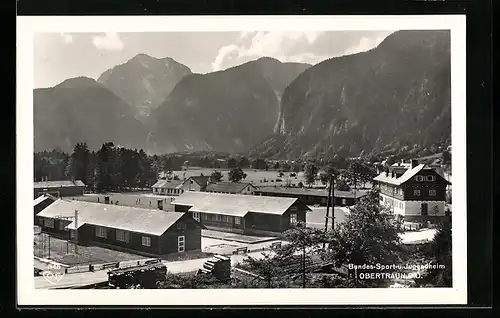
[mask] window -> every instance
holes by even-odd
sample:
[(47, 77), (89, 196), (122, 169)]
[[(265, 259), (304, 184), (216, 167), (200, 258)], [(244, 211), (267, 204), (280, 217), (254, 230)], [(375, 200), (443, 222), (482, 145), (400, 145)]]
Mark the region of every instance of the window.
[(196, 221), (200, 221), (200, 213), (198, 212), (193, 212), (192, 215), (193, 219), (198, 220)]
[(107, 232), (105, 228), (101, 227), (96, 227), (96, 231), (95, 235), (98, 237), (105, 238), (107, 238)]
[(296, 225), (297, 223), (297, 214), (293, 213), (295, 214), (290, 214), (290, 224), (292, 225)]
[(142, 236), (142, 245), (145, 246), (150, 247), (151, 245), (151, 238), (146, 236)]
[(414, 189), (414, 196), (420, 196), (420, 189)]
[(45, 222), (45, 227), (52, 228), (54, 228), (54, 220), (52, 219), (45, 219), (44, 224)]
[(181, 230), (185, 230), (186, 228), (186, 224), (182, 222), (178, 222), (180, 223), (177, 223), (177, 229)]
[(44, 219), (43, 218), (39, 218), (38, 222), (39, 220), (39, 225), (42, 226), (44, 225)]
[(234, 223), (238, 225), (242, 224), (241, 223), (241, 217), (235, 217), (234, 220), (235, 222)]
[(64, 222), (61, 220), (59, 220), (58, 223), (58, 230), (63, 231), (65, 230)]
[(434, 189), (429, 189), (429, 196), (436, 196), (436, 190)]
[(416, 176), (415, 179), (416, 181), (420, 182), (424, 180), (423, 176)]
[(185, 236), (178, 236), (178, 250), (179, 254), (180, 252), (184, 252), (185, 250)]
[(162, 188), (161, 191), (161, 193), (165, 193), (165, 189)]
[(203, 213), (205, 214), (201, 214), (203, 215), (203, 219), (205, 220), (209, 220), (209, 214)]
[(118, 241), (125, 242), (129, 242), (129, 233), (125, 231), (120, 230), (116, 230), (116, 240)]
[(432, 181), (430, 182), (435, 181), (435, 176), (431, 175), (427, 175), (429, 176), (426, 176), (426, 181)]
[(346, 205), (347, 203), (346, 199), (344, 197), (342, 200), (342, 205)]
[(222, 216), (222, 221), (228, 223), (232, 223), (232, 221), (233, 221), (231, 216)]
[(221, 221), (221, 215), (217, 215), (219, 214), (215, 215), (215, 220), (217, 221)]

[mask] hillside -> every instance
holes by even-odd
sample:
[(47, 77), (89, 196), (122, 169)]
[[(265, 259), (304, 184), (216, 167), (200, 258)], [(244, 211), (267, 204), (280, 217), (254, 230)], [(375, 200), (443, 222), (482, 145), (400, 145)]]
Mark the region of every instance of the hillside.
[(89, 148), (94, 149), (101, 146), (103, 142), (111, 141), (118, 145), (140, 148), (146, 139), (146, 132), (142, 124), (136, 119), (129, 105), (99, 83), (92, 79), (84, 77), (69, 79), (54, 87), (50, 88), (37, 89), (33, 90), (34, 110), (34, 139), (35, 151), (47, 150), (58, 148), (65, 151), (71, 151), (77, 142), (87, 142)]
[(133, 107), (136, 114), (136, 118), (147, 121), (147, 118), (152, 110), (156, 108), (168, 95), (179, 81), (186, 75), (191, 74), (191, 70), (186, 66), (170, 58), (165, 58), (159, 59), (143, 54), (139, 54), (123, 64), (114, 67), (104, 72), (97, 80), (108, 88), (116, 95)]
[(398, 31), (387, 37), (378, 47), (366, 52), (329, 59), (308, 69), (297, 77), (286, 89), (280, 104), (280, 113), (275, 129), (275, 134), (250, 151), (250, 155), (281, 158), (293, 158), (310, 155), (316, 156), (340, 154), (344, 156), (357, 156), (363, 153), (377, 153), (388, 149), (417, 148), (427, 147), (433, 144), (449, 141), (451, 133), (450, 31)]
[(245, 152), (272, 134), (279, 112), (279, 101), (286, 86), (299, 74), (311, 65), (306, 64), (290, 63), (282, 63), (277, 60), (269, 58), (262, 58), (226, 70), (202, 75), (198, 74), (189, 75), (183, 78), (165, 100), (151, 115), (153, 119), (151, 135), (149, 139), (151, 148), (156, 152), (169, 152), (211, 150), (233, 153)]

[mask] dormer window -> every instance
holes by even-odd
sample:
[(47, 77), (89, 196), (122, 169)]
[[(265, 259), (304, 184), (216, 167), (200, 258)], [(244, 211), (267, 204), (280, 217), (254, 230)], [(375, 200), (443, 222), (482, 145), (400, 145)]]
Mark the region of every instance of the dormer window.
[(426, 181), (431, 181), (431, 182), (435, 181), (435, 176), (431, 175), (427, 175), (429, 176), (426, 176)]
[(415, 179), (417, 182), (421, 182), (424, 181), (424, 177), (422, 176), (416, 176)]

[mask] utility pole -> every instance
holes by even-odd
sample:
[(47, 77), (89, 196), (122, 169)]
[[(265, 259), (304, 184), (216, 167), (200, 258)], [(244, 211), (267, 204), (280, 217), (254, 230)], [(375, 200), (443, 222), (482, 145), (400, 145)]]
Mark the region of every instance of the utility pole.
[[(327, 201), (327, 207), (325, 219), (325, 232), (329, 231), (328, 230), (328, 222), (330, 218), (332, 218), (332, 229), (334, 228), (334, 202), (333, 197), (334, 197), (333, 193), (334, 186), (334, 182), (335, 178), (333, 173), (331, 176), (330, 174), (330, 182), (328, 190)], [(332, 208), (332, 217), (329, 216), (330, 204)], [(325, 249), (327, 243), (323, 243), (323, 249)]]
[(330, 184), (331, 184), (330, 188), (332, 201), (332, 231), (335, 227), (335, 217), (334, 213), (335, 201), (334, 188), (335, 178), (335, 174), (332, 174), (331, 176), (331, 180)]

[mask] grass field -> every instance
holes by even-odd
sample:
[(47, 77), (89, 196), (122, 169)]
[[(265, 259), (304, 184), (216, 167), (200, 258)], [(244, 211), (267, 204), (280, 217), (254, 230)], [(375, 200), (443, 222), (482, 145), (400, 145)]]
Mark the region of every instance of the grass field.
[[(290, 172), (286, 172), (283, 177), (279, 177), (277, 171), (268, 170), (270, 171), (261, 170), (249, 169), (243, 169), (247, 176), (242, 182), (249, 182), (257, 186), (282, 185), (286, 185), (288, 180), (296, 185), (300, 182), (306, 183), (302, 172), (299, 172), (296, 177), (290, 177)], [(198, 176), (202, 174), (208, 176), (216, 170), (222, 173), (223, 177), (220, 181), (228, 181), (228, 175), (229, 169), (220, 169), (198, 168), (192, 167), (184, 171), (174, 171), (173, 173), (179, 177), (180, 179), (184, 178), (188, 178), (192, 176)], [(276, 181), (276, 179), (281, 179), (281, 181)]]

